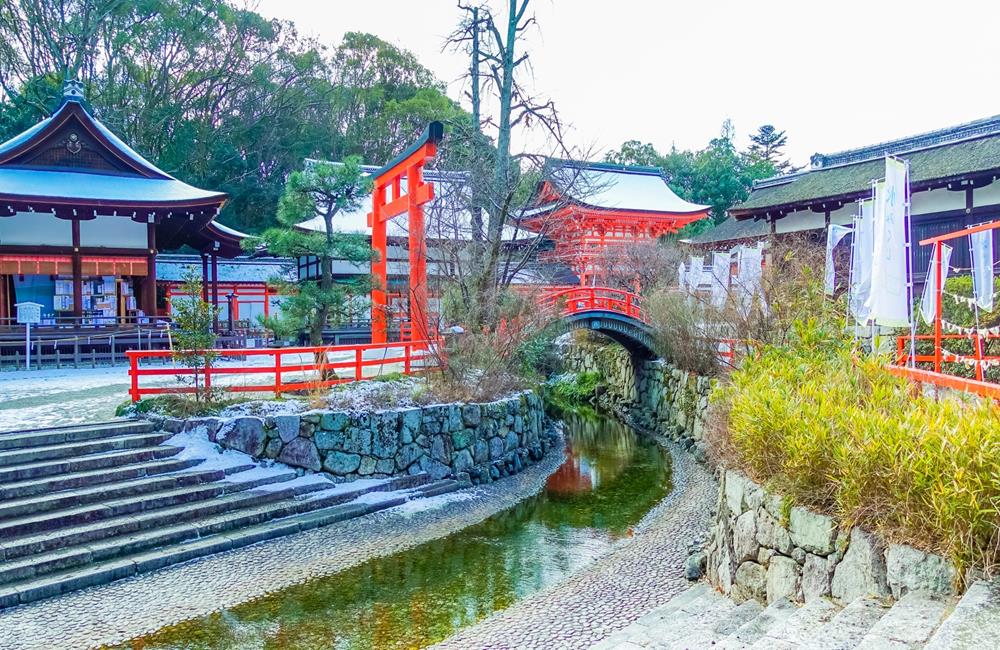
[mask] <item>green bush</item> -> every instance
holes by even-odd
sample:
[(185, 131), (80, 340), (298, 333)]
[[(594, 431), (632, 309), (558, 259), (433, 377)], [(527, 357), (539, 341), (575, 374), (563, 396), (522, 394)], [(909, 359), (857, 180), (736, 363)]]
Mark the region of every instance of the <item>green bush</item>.
[(567, 374), (556, 376), (545, 385), (546, 397), (564, 407), (570, 407), (589, 403), (604, 379), (599, 372), (585, 372), (576, 374)]
[(715, 443), (742, 470), (798, 502), (833, 514), (848, 525), (860, 525), (876, 531), (891, 541), (902, 541), (951, 556), (959, 568), (974, 566), (992, 571), (1000, 559), (1000, 482), (995, 469), (1000, 466), (1000, 409), (987, 400), (930, 399), (884, 369), (885, 360), (860, 354), (852, 341), (812, 323), (799, 323), (785, 346), (765, 346), (731, 374), (731, 381), (716, 392), (712, 399), (725, 425), (712, 427), (725, 437)]

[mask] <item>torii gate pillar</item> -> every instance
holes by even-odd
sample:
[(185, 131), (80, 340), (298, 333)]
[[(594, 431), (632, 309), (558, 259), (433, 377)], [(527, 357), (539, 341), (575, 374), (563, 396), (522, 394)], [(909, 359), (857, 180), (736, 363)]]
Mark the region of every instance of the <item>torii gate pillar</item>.
[[(408, 213), (409, 265), (409, 307), (411, 323), (411, 340), (426, 341), (430, 339), (426, 255), (426, 239), (423, 206), (433, 199), (433, 185), (424, 182), (422, 173), (425, 162), (436, 155), (437, 143), (443, 138), (443, 125), (436, 121), (430, 123), (418, 140), (374, 174), (373, 203), (372, 211), (368, 216), (368, 224), (372, 229), (372, 246), (379, 258), (371, 265), (375, 283), (371, 293), (372, 309), (372, 343), (386, 343), (388, 331), (387, 270), (387, 221), (404, 213)], [(387, 191), (392, 189), (392, 199), (387, 201)], [(403, 194), (404, 177), (407, 193)]]

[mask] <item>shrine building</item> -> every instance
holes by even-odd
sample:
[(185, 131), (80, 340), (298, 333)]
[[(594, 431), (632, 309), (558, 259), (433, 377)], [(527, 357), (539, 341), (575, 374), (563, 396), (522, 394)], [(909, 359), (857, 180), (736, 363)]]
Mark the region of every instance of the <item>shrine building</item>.
[(596, 265), (604, 249), (616, 245), (655, 241), (661, 236), (676, 232), (688, 224), (709, 216), (710, 206), (694, 204), (680, 198), (669, 188), (661, 168), (586, 162), (557, 161), (536, 190), (533, 208), (526, 211), (520, 223), (523, 227), (542, 234), (553, 242), (554, 248), (548, 258), (568, 266), (584, 286), (593, 284), (600, 273)]
[(245, 236), (214, 221), (228, 197), (224, 193), (196, 188), (164, 172), (133, 150), (93, 116), (84, 105), (82, 83), (67, 82), (62, 103), (53, 115), (0, 146), (0, 323), (12, 321), (15, 303), (29, 301), (42, 304), (43, 325), (80, 328), (148, 322), (166, 310), (164, 290), (157, 291), (156, 259), (159, 251), (188, 247), (198, 253), (207, 296), (218, 306), (218, 257), (231, 258), (241, 254), (240, 241)]

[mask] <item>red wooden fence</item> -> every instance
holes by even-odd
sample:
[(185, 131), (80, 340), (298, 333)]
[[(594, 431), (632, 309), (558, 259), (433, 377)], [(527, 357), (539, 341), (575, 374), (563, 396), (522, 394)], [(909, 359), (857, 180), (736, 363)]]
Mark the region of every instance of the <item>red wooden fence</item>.
[[(314, 389), (364, 379), (364, 368), (402, 363), (402, 373), (407, 374), (436, 364), (435, 351), (441, 348), (438, 341), (406, 341), (394, 343), (265, 349), (221, 349), (211, 351), (215, 356), (211, 365), (198, 368), (199, 380), (205, 388), (216, 388), (230, 392), (272, 392), (278, 395), (287, 392)], [(130, 397), (134, 403), (146, 395), (195, 393), (196, 388), (190, 385), (140, 386), (141, 377), (176, 377), (179, 383), (185, 378), (192, 382), (195, 376), (195, 369), (180, 364), (169, 350), (130, 350), (125, 353), (129, 359)], [(234, 385), (215, 382), (217, 378), (235, 375), (246, 376), (263, 375), (275, 375), (261, 383)], [(172, 360), (174, 365), (158, 365), (154, 367), (142, 367), (141, 362), (145, 359)], [(264, 359), (262, 364), (224, 365), (228, 358), (247, 362), (252, 359)], [(284, 376), (288, 373), (304, 373), (311, 376), (295, 378), (286, 382)], [(309, 361), (299, 358), (287, 359), (290, 355), (305, 355)], [(330, 355), (346, 355), (347, 359), (329, 359)], [(329, 372), (337, 373), (332, 377), (326, 376)]]

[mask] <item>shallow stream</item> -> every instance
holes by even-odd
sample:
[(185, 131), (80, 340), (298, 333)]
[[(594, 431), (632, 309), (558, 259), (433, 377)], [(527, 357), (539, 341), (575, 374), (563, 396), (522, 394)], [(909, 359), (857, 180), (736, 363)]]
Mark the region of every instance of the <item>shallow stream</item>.
[(671, 490), (669, 454), (614, 419), (602, 416), (566, 414), (567, 461), (549, 478), (543, 492), (474, 526), (444, 538), (390, 556), (374, 559), (351, 569), (291, 587), (215, 614), (174, 625), (120, 647), (138, 649), (235, 649), (246, 650), (314, 648), (359, 649), (415, 648), (431, 644), (567, 577), (631, 533), (631, 528)]

